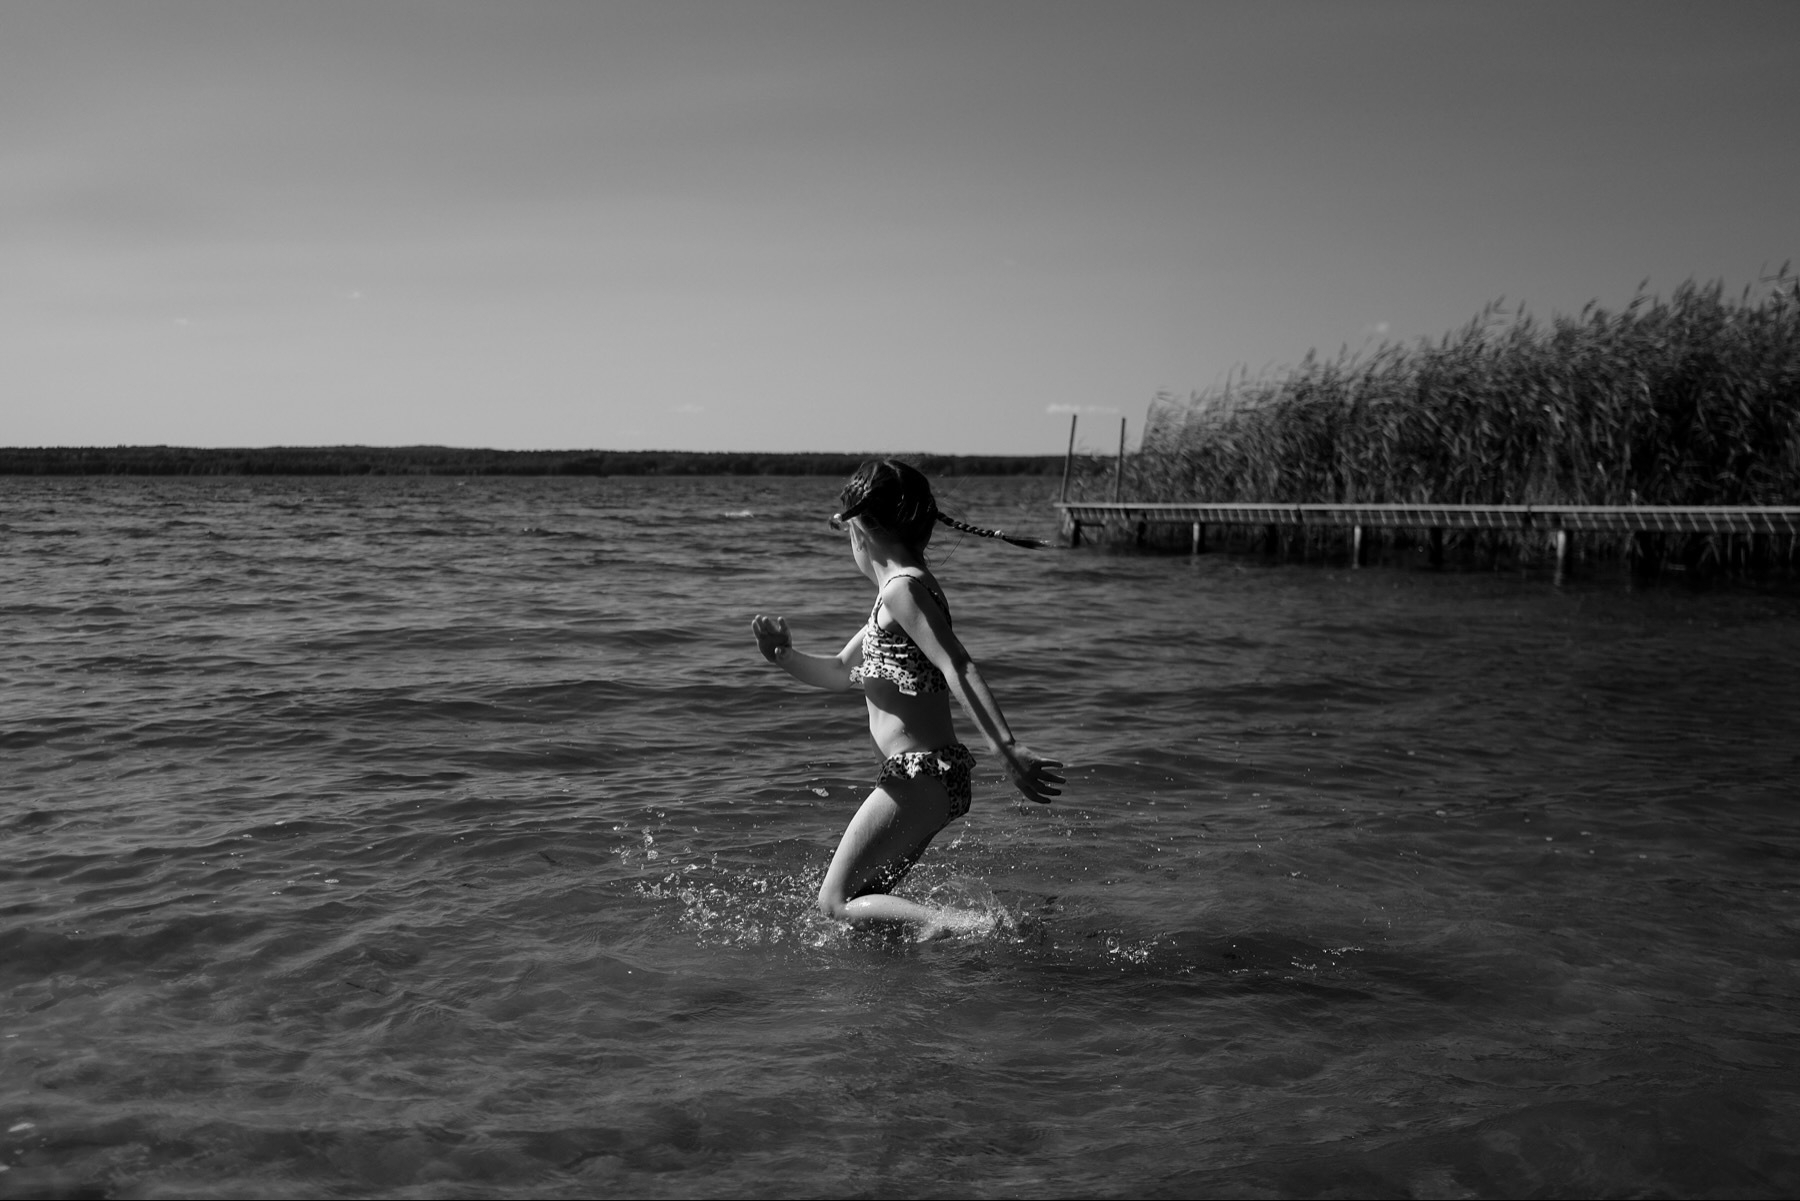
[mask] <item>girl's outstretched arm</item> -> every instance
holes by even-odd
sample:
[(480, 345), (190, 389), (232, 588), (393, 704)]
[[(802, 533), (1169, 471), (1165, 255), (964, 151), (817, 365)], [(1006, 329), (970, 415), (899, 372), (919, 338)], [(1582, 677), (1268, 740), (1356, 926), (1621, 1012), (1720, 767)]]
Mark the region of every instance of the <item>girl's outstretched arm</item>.
[(819, 656), (799, 652), (792, 646), (792, 637), (784, 617), (757, 614), (752, 621), (752, 631), (763, 657), (803, 683), (833, 691), (848, 691), (851, 687), (851, 668), (860, 663), (863, 630), (859, 629), (837, 656)]
[(883, 593), (883, 601), (896, 620), (930, 660), (944, 674), (953, 694), (992, 748), (1002, 757), (1012, 783), (1027, 799), (1046, 804), (1060, 793), (1062, 762), (1044, 757), (1017, 741), (971, 656), (952, 632), (943, 611), (916, 578), (905, 576), (901, 585)]
[(958, 671), (950, 671), (940, 665), (953, 692), (964, 709), (973, 718), (987, 740), (1004, 761), (1012, 784), (1028, 799), (1045, 805), (1061, 792), (1063, 764), (1057, 760), (1046, 758), (1015, 740), (996, 702), (972, 659), (963, 650)]

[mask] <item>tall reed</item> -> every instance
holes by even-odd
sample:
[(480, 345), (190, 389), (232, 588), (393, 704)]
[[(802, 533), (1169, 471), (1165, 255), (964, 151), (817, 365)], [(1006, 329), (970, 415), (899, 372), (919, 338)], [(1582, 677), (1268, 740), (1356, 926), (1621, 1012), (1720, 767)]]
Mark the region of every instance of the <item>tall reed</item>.
[[(1800, 504), (1800, 279), (1785, 266), (1756, 293), (1726, 298), (1722, 284), (1684, 283), (1666, 299), (1642, 292), (1618, 311), (1591, 303), (1578, 314), (1543, 321), (1493, 303), (1461, 330), (1415, 345), (1385, 344), (1365, 354), (1308, 355), (1296, 366), (1182, 398), (1160, 393), (1150, 406), (1140, 452), (1127, 464), (1125, 498), (1155, 500), (1406, 503), (1663, 504)], [(1083, 464), (1074, 496), (1109, 500), (1112, 464), (1091, 458)]]

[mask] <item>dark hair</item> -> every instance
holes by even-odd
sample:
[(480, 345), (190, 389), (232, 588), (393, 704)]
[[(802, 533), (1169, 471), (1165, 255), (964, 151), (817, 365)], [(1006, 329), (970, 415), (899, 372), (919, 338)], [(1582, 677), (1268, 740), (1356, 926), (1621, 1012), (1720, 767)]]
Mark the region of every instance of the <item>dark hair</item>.
[(978, 537), (999, 539), (1017, 546), (1035, 548), (1049, 545), (1041, 539), (1009, 535), (1000, 530), (980, 528), (946, 516), (937, 508), (928, 479), (914, 466), (894, 459), (864, 461), (846, 484), (840, 495), (840, 520), (854, 517), (899, 539), (911, 551), (921, 559), (938, 523)]

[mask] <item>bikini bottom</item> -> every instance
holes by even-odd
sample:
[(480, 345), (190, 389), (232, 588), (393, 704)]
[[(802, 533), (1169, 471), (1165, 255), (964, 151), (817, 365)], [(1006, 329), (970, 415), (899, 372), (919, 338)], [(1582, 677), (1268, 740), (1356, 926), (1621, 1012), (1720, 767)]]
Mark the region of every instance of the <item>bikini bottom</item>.
[(884, 761), (876, 782), (878, 786), (894, 779), (916, 779), (922, 774), (938, 780), (943, 785), (950, 802), (949, 820), (955, 820), (969, 812), (972, 798), (972, 775), (976, 760), (965, 744), (953, 743), (944, 747), (928, 751), (905, 752), (889, 757)]

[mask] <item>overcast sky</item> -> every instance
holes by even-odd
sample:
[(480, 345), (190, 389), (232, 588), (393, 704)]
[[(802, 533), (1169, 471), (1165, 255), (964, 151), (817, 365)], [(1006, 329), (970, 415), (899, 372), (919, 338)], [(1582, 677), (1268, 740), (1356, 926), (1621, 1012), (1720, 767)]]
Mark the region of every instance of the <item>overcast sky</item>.
[(1441, 334), (1501, 297), (1545, 316), (1701, 277), (1742, 289), (1800, 252), (1800, 3), (1119, 2), (942, 2), (366, 3), (0, 2), (0, 445), (441, 443), (467, 446), (1040, 453), (1060, 451), (1075, 406), (1089, 445), (1104, 448), (1160, 388), (1184, 393), (1320, 350)]

